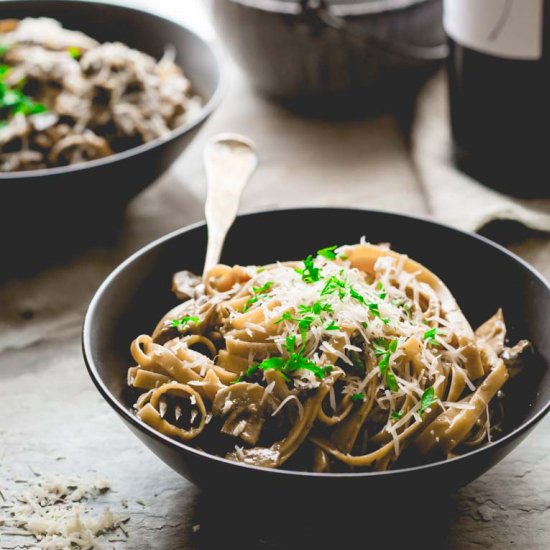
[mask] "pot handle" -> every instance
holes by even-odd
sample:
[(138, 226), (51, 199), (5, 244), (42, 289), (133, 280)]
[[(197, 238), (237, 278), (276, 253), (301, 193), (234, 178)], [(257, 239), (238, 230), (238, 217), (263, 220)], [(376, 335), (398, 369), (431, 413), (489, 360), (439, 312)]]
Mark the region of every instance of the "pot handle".
[(418, 61), (440, 61), (447, 58), (449, 52), (447, 42), (433, 46), (421, 46), (400, 42), (389, 41), (373, 32), (367, 35), (359, 30), (341, 17), (334, 15), (327, 4), (326, 0), (300, 0), (300, 4), (303, 16), (311, 22), (321, 23), (333, 29), (350, 34), (354, 36), (370, 42), (372, 45), (385, 53), (389, 53), (409, 60)]

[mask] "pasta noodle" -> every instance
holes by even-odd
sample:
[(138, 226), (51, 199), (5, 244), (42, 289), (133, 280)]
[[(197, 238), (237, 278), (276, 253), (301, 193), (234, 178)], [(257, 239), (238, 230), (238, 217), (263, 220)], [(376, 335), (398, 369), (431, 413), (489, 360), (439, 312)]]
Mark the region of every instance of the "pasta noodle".
[(323, 249), (301, 262), (281, 262), (264, 266), (216, 266), (202, 278), (185, 271), (174, 276), (173, 289), (182, 302), (162, 319), (151, 336), (139, 335), (130, 346), (135, 365), (129, 368), (127, 382), (136, 392), (135, 412), (141, 420), (162, 433), (228, 459), (264, 467), (302, 469), (320, 472), (363, 470), (379, 471), (408, 464), (411, 460), (424, 462), (454, 456), (490, 442), (503, 416), (499, 391), (517, 369), (516, 358), (529, 344), (523, 341), (508, 349), (505, 343), (506, 329), (501, 309), (474, 332), (445, 283), (423, 266), (386, 246), (363, 243)]

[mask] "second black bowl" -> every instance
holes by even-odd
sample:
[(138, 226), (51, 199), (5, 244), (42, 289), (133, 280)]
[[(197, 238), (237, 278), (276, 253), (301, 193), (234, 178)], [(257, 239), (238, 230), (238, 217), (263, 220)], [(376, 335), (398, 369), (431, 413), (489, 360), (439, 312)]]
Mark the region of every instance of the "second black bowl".
[(67, 28), (84, 32), (101, 42), (119, 41), (159, 59), (167, 47), (172, 46), (176, 53), (176, 63), (181, 66), (198, 94), (203, 98), (204, 106), (195, 119), (171, 132), (166, 136), (126, 151), (99, 160), (63, 167), (12, 173), (0, 173), (0, 199), (3, 207), (0, 219), (0, 243), (6, 255), (6, 248), (13, 252), (11, 260), (16, 263), (44, 251), (45, 238), (51, 254), (62, 244), (73, 244), (77, 246), (96, 232), (102, 232), (112, 219), (119, 216), (125, 204), (133, 197), (162, 174), (182, 152), (219, 103), (224, 89), (219, 57), (209, 44), (187, 28), (159, 16), (132, 8), (100, 3), (71, 0), (3, 1), (0, 8), (1, 18), (48, 17), (58, 20)]
[(136, 418), (125, 398), (126, 372), (132, 362), (128, 346), (137, 335), (151, 332), (157, 322), (177, 301), (170, 291), (171, 274), (182, 269), (200, 272), (203, 264), (207, 232), (204, 224), (197, 224), (168, 235), (137, 252), (114, 271), (97, 292), (86, 315), (83, 333), (83, 351), (90, 375), (104, 398), (143, 442), (176, 471), (207, 490), (218, 490), (234, 499), (237, 494), (254, 502), (258, 495), (268, 495), (271, 502), (338, 502), (338, 506), (352, 506), (355, 495), (387, 495), (396, 500), (401, 494), (417, 495), (455, 489), (476, 478), (508, 454), (550, 409), (550, 288), (543, 278), (518, 257), (486, 239), (425, 220), (388, 213), (347, 209), (300, 209), (276, 211), (239, 216), (229, 234), (222, 261), (229, 264), (263, 264), (278, 260), (299, 259), (324, 246), (357, 242), (363, 234), (371, 242), (391, 242), (394, 249), (423, 263), (447, 283), (473, 326), (478, 325), (502, 306), (507, 322), (510, 340), (529, 339), (537, 352), (521, 375), (506, 386), (506, 423), (504, 435), (493, 443), (457, 458), (412, 468), (368, 473), (320, 474), (281, 470), (271, 470), (244, 465), (211, 455), (160, 434)]
[(446, 37), (442, 25), (442, 0), (212, 0), (214, 23), (229, 49), (257, 89), (301, 113), (330, 118), (336, 118), (399, 111), (409, 108), (419, 86), (447, 55)]

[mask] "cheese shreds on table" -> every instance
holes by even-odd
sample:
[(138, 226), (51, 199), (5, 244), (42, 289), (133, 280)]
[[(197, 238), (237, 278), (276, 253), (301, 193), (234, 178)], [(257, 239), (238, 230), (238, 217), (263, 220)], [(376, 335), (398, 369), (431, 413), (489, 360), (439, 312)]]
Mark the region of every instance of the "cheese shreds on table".
[(18, 494), (4, 495), (7, 502), (0, 509), (0, 540), (5, 536), (33, 538), (31, 544), (27, 540), (14, 547), (47, 550), (57, 550), (76, 549), (99, 550), (112, 548), (103, 535), (114, 531), (128, 521), (128, 516), (116, 515), (107, 506), (97, 511), (92, 505), (92, 501), (109, 490), (109, 483), (103, 479), (84, 479), (77, 477), (68, 477), (56, 474), (55, 475), (39, 476), (29, 481)]

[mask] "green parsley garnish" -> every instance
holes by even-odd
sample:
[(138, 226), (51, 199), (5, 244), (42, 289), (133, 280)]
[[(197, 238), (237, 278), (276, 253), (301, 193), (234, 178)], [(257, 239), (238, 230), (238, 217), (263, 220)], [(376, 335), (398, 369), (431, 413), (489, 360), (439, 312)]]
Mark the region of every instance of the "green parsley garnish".
[(8, 65), (0, 65), (0, 111), (3, 111), (4, 119), (20, 113), (26, 116), (45, 112), (47, 109), (43, 104), (36, 102), (22, 92), (21, 89), (24, 84), (24, 82), (14, 88), (7, 85), (4, 81), (11, 69)]
[(313, 316), (309, 315), (302, 317), (295, 317), (289, 312), (285, 312), (274, 324), (278, 324), (286, 320), (293, 321), (298, 323), (298, 328), (300, 332), (302, 343), (302, 350), (304, 350), (307, 342), (307, 333), (315, 319)]
[(389, 366), (391, 355), (397, 350), (398, 341), (394, 339), (389, 342), (382, 338), (377, 338), (372, 341), (373, 350), (380, 359), (378, 365), (381, 374), (385, 379), (387, 385), (390, 390), (395, 391), (399, 390), (396, 378), (389, 368)]
[(410, 303), (407, 303), (404, 298), (397, 298), (393, 300), (392, 299), (392, 304), (397, 307), (399, 307), (403, 309), (408, 319), (412, 318), (411, 317), (411, 307)]
[(419, 410), (419, 414), (422, 415), (426, 410), (428, 408), (432, 405), (437, 401), (437, 397), (435, 395), (435, 391), (433, 386), (426, 388), (421, 397), (421, 405)]
[(265, 298), (267, 295), (273, 284), (273, 281), (269, 281), (260, 287), (252, 287), (253, 296), (247, 300), (243, 309), (243, 313), (247, 312), (251, 305), (255, 303), (261, 298)]
[(380, 318), (384, 324), (388, 324), (390, 319), (386, 318), (382, 318), (379, 309), (379, 304), (374, 302), (369, 302), (365, 304), (368, 308), (371, 314), (376, 317)]
[(377, 284), (377, 290), (379, 290), (380, 291), (378, 295), (381, 300), (383, 300), (387, 297), (387, 293), (382, 282), (380, 280)]
[(183, 327), (181, 328), (186, 328), (188, 325), (193, 324), (197, 324), (200, 322), (200, 318), (196, 316), (194, 316), (186, 315), (180, 319), (174, 320), (172, 320), (170, 326), (176, 328)]
[[(252, 376), (256, 371), (261, 370), (265, 371), (270, 370), (275, 370), (281, 373), (285, 381), (290, 381), (287, 375), (301, 369), (309, 370), (315, 374), (320, 379), (324, 379), (333, 369), (332, 365), (321, 367), (312, 361), (303, 356), (301, 350), (297, 352), (290, 352), (289, 358), (285, 359), (281, 357), (274, 357), (267, 359), (260, 363), (252, 366), (248, 368), (244, 375), (237, 380), (241, 381), (246, 377)], [(291, 348), (289, 338), (287, 338), (287, 351)], [(291, 344), (295, 346), (295, 338)]]
[(355, 402), (364, 401), (366, 397), (364, 393), (360, 392), (353, 394), (351, 398), (351, 401)]
[(319, 315), (323, 312), (329, 313), (333, 313), (334, 310), (330, 304), (326, 302), (317, 301), (310, 306), (303, 305), (299, 305), (298, 312), (303, 315), (306, 314), (311, 313), (315, 315)]
[(346, 261), (344, 260), (348, 260), (348, 256), (345, 254), (341, 254), (337, 257), (340, 259)]
[(296, 347), (296, 335), (294, 335), (286, 337), (285, 349), (289, 352), (287, 353), (292, 353), (295, 351)]
[(352, 287), (350, 285), (349, 290), (349, 292), (350, 296), (361, 303), (366, 305), (366, 301), (364, 297), (360, 294)]
[[(309, 306), (303, 304), (298, 306), (298, 316), (294, 316), (291, 312), (285, 312), (274, 324), (278, 324), (284, 321), (292, 321), (298, 323), (298, 327), (302, 341), (302, 349), (304, 349), (307, 341), (307, 333), (314, 322), (323, 323), (323, 313), (333, 313), (333, 308), (328, 302), (318, 301)], [(339, 326), (335, 324), (333, 320), (329, 320), (328, 326), (325, 326), (325, 330), (339, 330)]]
[(337, 245), (336, 245), (324, 248), (317, 251), (317, 255), (320, 256), (324, 257), (330, 260), (334, 260), (336, 259), (336, 255), (334, 251), (337, 247)]
[(346, 283), (334, 276), (332, 276), (327, 279), (327, 281), (320, 294), (322, 296), (332, 294), (337, 291), (341, 301), (346, 295)]
[(386, 374), (386, 383), (388, 387), (391, 391), (398, 391), (399, 387), (394, 373), (390, 371), (389, 370)]
[(73, 59), (78, 60), (81, 56), (82, 54), (80, 48), (79, 48), (75, 46), (71, 46), (67, 48), (68, 53), (70, 54)]
[(10, 47), (11, 46), (0, 44), (0, 57), (2, 57), (9, 51)]
[(301, 275), (303, 281), (307, 283), (311, 283), (319, 281), (320, 277), (320, 269), (314, 266), (313, 255), (310, 255), (303, 261), (304, 265), (304, 269), (295, 269), (295, 271)]
[(439, 343), (436, 339), (437, 333), (438, 335), (438, 331), (437, 327), (434, 327), (430, 329), (426, 331), (425, 330), (423, 337), (425, 341), (433, 345), (439, 345)]
[(391, 412), (390, 418), (393, 420), (398, 420), (402, 418), (404, 413), (402, 412), (404, 411), (395, 411), (395, 410)]

